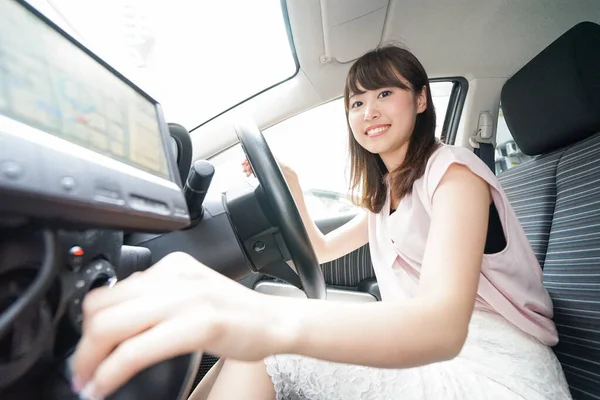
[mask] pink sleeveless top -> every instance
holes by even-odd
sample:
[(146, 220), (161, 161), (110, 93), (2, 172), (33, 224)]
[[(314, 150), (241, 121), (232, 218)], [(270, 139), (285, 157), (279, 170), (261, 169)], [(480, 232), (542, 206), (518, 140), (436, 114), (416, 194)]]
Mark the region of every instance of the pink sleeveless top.
[(441, 145), (429, 159), (424, 175), (414, 183), (412, 193), (401, 200), (396, 211), (390, 215), (389, 190), (386, 202), (379, 214), (369, 213), (368, 222), (370, 251), (383, 301), (416, 296), (432, 211), (432, 195), (449, 166), (456, 162), (465, 166), (490, 184), (493, 200), (498, 211), (507, 242), (505, 249), (495, 254), (484, 254), (476, 304), (477, 309), (498, 313), (525, 332), (535, 337), (543, 343), (552, 346), (559, 341), (554, 321), (552, 301), (542, 282), (542, 271), (520, 223), (495, 175), (472, 151), (461, 147)]

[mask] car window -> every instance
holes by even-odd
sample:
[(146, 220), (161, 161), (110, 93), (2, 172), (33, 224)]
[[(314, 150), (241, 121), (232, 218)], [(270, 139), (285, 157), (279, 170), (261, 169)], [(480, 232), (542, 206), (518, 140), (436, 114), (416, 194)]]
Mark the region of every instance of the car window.
[(500, 107), (498, 118), (496, 134), (496, 154), (495, 158), (496, 174), (497, 175), (526, 161), (530, 159), (531, 157), (524, 154), (517, 145), (507, 125), (501, 108)]
[[(344, 109), (343, 97), (316, 107), (283, 121), (263, 131), (264, 136), (275, 156), (295, 170), (300, 178), (308, 209), (314, 219), (330, 218), (350, 213), (354, 213), (358, 210), (349, 199), (349, 162), (347, 142), (348, 138), (348, 131)], [(245, 159), (241, 146), (237, 145), (210, 159), (216, 169), (213, 184), (219, 192), (225, 191), (243, 177), (240, 164)], [(437, 114), (436, 137), (440, 138), (452, 88), (452, 82), (432, 82), (431, 86), (433, 99)]]

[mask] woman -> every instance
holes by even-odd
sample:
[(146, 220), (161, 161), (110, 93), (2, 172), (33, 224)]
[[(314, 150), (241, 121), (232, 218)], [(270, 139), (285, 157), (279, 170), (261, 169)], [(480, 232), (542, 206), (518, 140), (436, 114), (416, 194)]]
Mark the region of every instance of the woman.
[[(147, 271), (107, 289), (98, 289), (88, 295), (84, 304), (84, 334), (74, 358), (74, 387), (92, 399), (107, 395), (145, 366), (181, 353), (201, 350), (227, 359), (217, 377), (203, 381), (191, 398), (226, 399), (389, 399), (566, 399), (570, 398), (563, 372), (550, 347), (558, 342), (549, 295), (543, 287), (540, 268), (525, 235), (494, 174), (469, 150), (437, 143), (434, 133), (435, 114), (426, 72), (412, 53), (397, 47), (384, 47), (363, 55), (350, 69), (344, 92), (350, 142), (352, 187), (360, 192), (357, 201), (366, 211), (331, 234), (322, 235), (309, 217), (295, 173), (283, 169), (320, 262), (338, 258), (368, 242), (383, 301), (366, 305), (268, 297), (246, 289), (183, 254), (169, 255)], [(247, 174), (251, 173), (248, 163), (243, 164)], [(497, 222), (498, 231), (488, 235)]]

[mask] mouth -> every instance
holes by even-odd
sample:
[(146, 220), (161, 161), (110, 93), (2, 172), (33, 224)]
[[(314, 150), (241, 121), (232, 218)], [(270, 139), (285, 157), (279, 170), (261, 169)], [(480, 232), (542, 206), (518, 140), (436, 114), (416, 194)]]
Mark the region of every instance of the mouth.
[(383, 124), (381, 125), (377, 125), (371, 126), (366, 129), (365, 134), (369, 137), (376, 137), (381, 135), (387, 132), (391, 125), (387, 124)]

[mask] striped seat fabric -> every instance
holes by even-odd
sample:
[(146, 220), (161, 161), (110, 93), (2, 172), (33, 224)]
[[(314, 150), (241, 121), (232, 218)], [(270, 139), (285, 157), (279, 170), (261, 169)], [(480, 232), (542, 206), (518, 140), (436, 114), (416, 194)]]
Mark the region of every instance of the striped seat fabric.
[(554, 318), (559, 334), (559, 344), (553, 349), (562, 364), (574, 400), (600, 400), (600, 132), (600, 25), (582, 22), (564, 34), (507, 81), (501, 95), (502, 106), (507, 124), (517, 143), (524, 153), (535, 157), (531, 160), (502, 174), (499, 179), (517, 214), (543, 269), (544, 283), (554, 303)]
[(375, 277), (375, 273), (371, 261), (369, 245), (368, 244), (340, 258), (321, 265), (324, 275), (325, 282), (329, 285), (349, 288), (358, 286), (358, 284), (366, 279)]
[(600, 134), (566, 150), (558, 163), (557, 176), (557, 197), (546, 257), (544, 272), (544, 282), (554, 302), (555, 319), (561, 340), (555, 351), (562, 363), (564, 371), (571, 386), (574, 397), (582, 399), (600, 399)]
[(539, 156), (519, 166), (508, 170), (499, 176), (499, 180), (527, 235), (539, 263), (543, 268), (547, 250), (553, 213), (555, 208), (556, 194), (556, 172), (559, 159), (564, 152), (560, 151), (546, 156)]
[(544, 282), (554, 302), (555, 320), (560, 337), (560, 342), (554, 349), (561, 362), (575, 399), (600, 399), (600, 165), (600, 133), (589, 139), (569, 148), (544, 156), (540, 156), (518, 167), (509, 170), (500, 176), (500, 181), (519, 218), (540, 263), (544, 269)]

